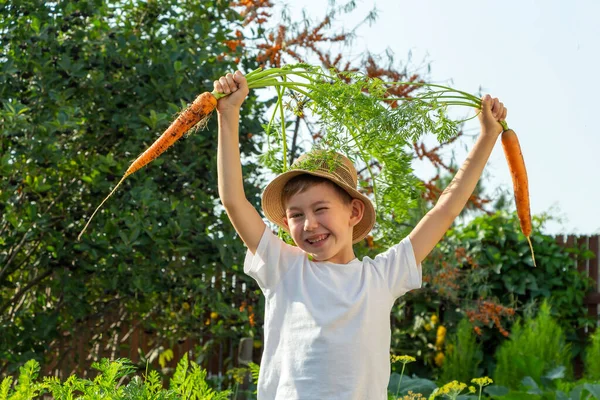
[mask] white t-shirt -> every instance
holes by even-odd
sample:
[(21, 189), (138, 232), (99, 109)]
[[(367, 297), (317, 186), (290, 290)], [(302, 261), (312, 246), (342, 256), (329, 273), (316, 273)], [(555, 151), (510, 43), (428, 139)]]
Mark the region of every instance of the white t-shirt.
[(269, 228), (265, 228), (255, 255), (247, 251), (243, 271), (256, 280), (265, 297), (264, 335), (265, 339), (258, 385), (258, 400), (336, 400), (386, 400), (390, 372), (390, 313), (395, 300), (408, 291), (421, 286), (421, 266), (417, 265), (409, 237), (373, 259), (365, 257), (362, 261), (355, 259), (347, 264), (310, 261), (302, 249), (286, 244), (272, 233)]

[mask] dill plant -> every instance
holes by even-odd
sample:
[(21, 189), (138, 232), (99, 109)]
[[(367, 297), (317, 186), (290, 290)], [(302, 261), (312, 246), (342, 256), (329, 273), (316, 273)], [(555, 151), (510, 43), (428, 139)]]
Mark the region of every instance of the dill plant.
[(564, 331), (551, 315), (551, 308), (546, 300), (541, 305), (536, 318), (527, 317), (524, 324), (519, 320), (514, 324), (510, 338), (499, 347), (496, 353), (497, 364), (494, 375), (494, 382), (517, 390), (523, 378), (529, 376), (538, 384), (542, 384), (542, 376), (550, 370), (559, 366), (565, 367), (567, 377), (572, 376), (571, 355), (571, 346), (567, 344)]
[(468, 382), (478, 375), (478, 371), (482, 358), (481, 346), (477, 343), (477, 339), (473, 331), (473, 328), (467, 319), (463, 318), (458, 325), (457, 330), (450, 340), (448, 345), (444, 361), (441, 369), (440, 382), (446, 382), (456, 380), (463, 382)]

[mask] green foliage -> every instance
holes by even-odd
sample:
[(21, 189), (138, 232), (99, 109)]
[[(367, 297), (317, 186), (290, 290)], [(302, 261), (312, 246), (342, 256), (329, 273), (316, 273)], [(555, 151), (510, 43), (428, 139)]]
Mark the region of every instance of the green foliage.
[[(421, 378), (414, 376), (403, 376), (398, 394), (398, 395), (403, 396), (408, 395), (408, 392), (419, 393), (425, 396), (429, 396), (437, 387), (436, 383), (428, 379)], [(389, 395), (388, 398), (397, 399), (396, 395), (398, 384), (400, 380), (400, 374), (394, 373), (391, 375), (387, 390)]]
[(514, 388), (524, 377), (529, 376), (538, 384), (542, 384), (542, 376), (550, 370), (559, 366), (565, 368), (567, 377), (571, 375), (571, 352), (570, 345), (566, 343), (564, 331), (552, 316), (550, 306), (544, 301), (536, 318), (527, 318), (523, 324), (519, 321), (514, 325), (510, 339), (501, 344), (496, 354), (497, 364), (493, 380), (499, 384)]
[[(295, 116), (306, 113), (316, 116), (320, 129), (320, 138), (314, 147), (343, 153), (353, 161), (359, 170), (365, 170), (368, 178), (360, 184), (372, 189), (373, 199), (376, 207), (378, 223), (375, 234), (380, 245), (387, 246), (397, 243), (406, 233), (401, 227), (410, 211), (416, 205), (419, 195), (419, 182), (412, 173), (411, 163), (413, 156), (410, 150), (413, 142), (426, 134), (434, 134), (440, 142), (457, 135), (459, 122), (449, 119), (446, 113), (448, 104), (438, 99), (442, 92), (467, 97), (471, 95), (448, 88), (438, 91), (424, 83), (408, 82), (386, 82), (377, 78), (371, 78), (360, 72), (341, 72), (334, 69), (326, 71), (319, 67), (301, 63), (248, 74), (248, 80), (250, 88), (276, 86), (278, 97), (269, 124), (263, 125), (267, 135), (267, 150), (260, 160), (276, 174), (289, 169), (287, 156), (288, 140), (286, 129), (289, 123), (285, 114)], [(410, 98), (396, 99), (397, 107), (390, 107), (390, 99), (386, 92), (391, 85), (417, 85)], [(458, 103), (472, 107), (479, 107), (479, 98), (470, 98)], [(288, 97), (283, 97), (288, 91), (293, 93)]]
[(431, 315), (438, 315), (441, 323), (448, 328), (448, 335), (455, 331), (458, 323), (468, 313), (480, 313), (480, 306), (486, 301), (514, 310), (515, 315), (503, 314), (495, 321), (492, 314), (483, 314), (471, 321), (480, 329), (483, 352), (482, 368), (484, 374), (491, 375), (495, 364), (493, 354), (509, 332), (516, 318), (534, 314), (542, 300), (550, 299), (554, 316), (565, 333), (575, 356), (584, 348), (575, 330), (594, 324), (587, 315), (587, 307), (583, 301), (591, 286), (590, 280), (575, 268), (574, 257), (587, 258), (591, 253), (583, 248), (558, 245), (554, 237), (542, 233), (544, 219), (535, 218), (532, 239), (536, 255), (537, 267), (532, 266), (530, 251), (523, 235), (516, 215), (501, 211), (494, 214), (476, 217), (469, 224), (451, 229), (423, 264), (424, 285), (422, 289), (411, 292), (399, 299), (393, 311), (392, 347), (396, 353), (413, 355), (420, 359), (414, 370), (422, 376), (431, 377), (437, 373), (434, 361), (435, 353), (435, 335), (425, 329)]
[(563, 376), (560, 370), (558, 369), (542, 377), (543, 384), (539, 384), (529, 376), (525, 377), (520, 383), (515, 383), (516, 389), (509, 388), (505, 386), (496, 385), (485, 387), (484, 392), (493, 399), (511, 400), (524, 399), (537, 399), (584, 400), (600, 399), (600, 384), (583, 381), (571, 382), (567, 382), (560, 380)]
[(39, 364), (34, 360), (30, 360), (19, 368), (19, 376), (11, 395), (10, 387), (13, 379), (10, 377), (5, 378), (0, 386), (0, 400), (4, 400), (8, 399), (13, 400), (19, 400), (32, 399), (42, 393), (43, 389), (43, 385), (36, 381), (38, 377), (40, 368)]
[(595, 332), (590, 336), (590, 342), (585, 352), (585, 357), (584, 361), (585, 367), (585, 377), (591, 380), (600, 381), (600, 328), (596, 328)]
[(481, 346), (477, 343), (477, 339), (473, 331), (473, 327), (466, 318), (460, 321), (455, 334), (451, 336), (444, 359), (439, 380), (441, 382), (449, 382), (455, 380), (463, 382), (468, 382), (479, 375), (479, 365), (482, 360)]
[(206, 376), (206, 371), (201, 369), (196, 363), (191, 362), (191, 368), (186, 355), (180, 361), (174, 375), (170, 382), (170, 389), (179, 396), (178, 398), (188, 399), (227, 400), (230, 392), (217, 393), (209, 387), (205, 380)]
[[(12, 373), (27, 360), (35, 357), (43, 366), (49, 346), (82, 323), (93, 325), (107, 315), (118, 313), (128, 325), (132, 320), (147, 321), (144, 327), (171, 341), (211, 333), (215, 338), (207, 346), (217, 345), (220, 338), (249, 335), (248, 316), (229, 306), (233, 290), (215, 290), (209, 279), (225, 270), (236, 276), (237, 285), (251, 282), (240, 270), (245, 249), (217, 202), (216, 163), (216, 120), (211, 120), (207, 129), (189, 134), (153, 164), (129, 178), (95, 218), (80, 243), (75, 240), (86, 219), (115, 184), (136, 155), (141, 153), (169, 124), (179, 111), (201, 92), (212, 88), (212, 81), (236, 66), (229, 60), (238, 54), (231, 53), (223, 41), (235, 38), (234, 30), (242, 19), (227, 2), (212, 0), (134, 2), (113, 0), (89, 0), (58, 2), (30, 0), (0, 4), (0, 249), (0, 373)], [(252, 139), (240, 134), (242, 156), (256, 156), (260, 142), (260, 116), (265, 106), (252, 96), (243, 105), (240, 132), (255, 132)], [(247, 198), (258, 207), (259, 197), (254, 163), (244, 167)], [(255, 69), (254, 61), (242, 58), (240, 68)], [(204, 324), (212, 311), (219, 313), (218, 322)], [(108, 337), (112, 332), (95, 331), (96, 337)], [(231, 55), (221, 60), (220, 53)]]
[[(583, 300), (590, 287), (589, 279), (584, 278), (574, 267), (573, 257), (586, 257), (587, 253), (582, 249), (563, 247), (557, 244), (553, 236), (542, 234), (542, 220), (535, 220), (534, 232), (531, 236), (538, 266), (534, 269), (527, 242), (521, 232), (516, 215), (499, 212), (492, 215), (485, 215), (476, 218), (466, 226), (452, 229), (440, 246), (441, 253), (448, 255), (447, 261), (456, 263), (464, 274), (465, 293), (459, 296), (474, 299), (499, 299), (501, 304), (524, 306), (548, 298), (552, 298), (552, 308), (566, 328), (585, 326), (589, 321), (586, 316)], [(466, 257), (458, 258), (454, 255), (458, 249), (464, 250), (466, 256), (473, 260), (475, 265), (469, 265)]]
[(252, 378), (254, 384), (258, 384), (260, 369), (260, 365), (251, 362), (251, 363), (248, 364), (248, 366), (250, 370)]
[[(140, 400), (144, 399), (165, 400), (185, 399), (194, 400), (228, 400), (231, 392), (227, 391), (218, 392), (209, 387), (206, 381), (206, 371), (202, 369), (194, 362), (189, 363), (186, 354), (178, 364), (168, 390), (163, 389), (161, 378), (156, 371), (151, 371), (143, 380), (138, 376), (132, 376), (136, 369), (128, 360), (124, 359), (112, 361), (105, 359), (98, 363), (94, 363), (93, 367), (100, 372), (94, 380), (81, 379), (72, 374), (65, 382), (60, 382), (56, 377), (45, 377), (42, 383), (36, 382), (39, 365), (35, 360), (28, 361), (25, 366), (21, 368), (17, 386), (11, 391), (10, 389), (12, 378), (5, 378), (0, 387), (0, 400), (21, 400), (32, 399), (45, 393), (50, 393), (55, 400), (71, 400), (76, 398), (87, 399), (105, 399)], [(130, 378), (125, 386), (120, 383), (126, 378)]]

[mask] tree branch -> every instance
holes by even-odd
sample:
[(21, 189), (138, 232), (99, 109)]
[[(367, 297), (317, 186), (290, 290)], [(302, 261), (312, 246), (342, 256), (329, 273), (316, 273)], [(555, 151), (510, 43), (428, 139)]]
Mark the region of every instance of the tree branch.
[(40, 275), (31, 281), (22, 289), (13, 296), (13, 298), (8, 301), (0, 307), (0, 315), (13, 303), (19, 300), (20, 297), (24, 295), (27, 291), (38, 284), (44, 279), (53, 273), (53, 269), (50, 269), (41, 275)]

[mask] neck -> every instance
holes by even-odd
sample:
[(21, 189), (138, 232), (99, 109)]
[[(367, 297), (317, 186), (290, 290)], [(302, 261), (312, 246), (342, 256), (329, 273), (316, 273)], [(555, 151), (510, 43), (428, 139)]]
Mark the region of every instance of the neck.
[(352, 247), (348, 248), (350, 249), (343, 250), (331, 257), (327, 259), (318, 259), (312, 254), (309, 255), (312, 260), (316, 262), (329, 262), (337, 264), (346, 264), (355, 259), (356, 257)]

